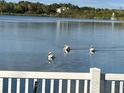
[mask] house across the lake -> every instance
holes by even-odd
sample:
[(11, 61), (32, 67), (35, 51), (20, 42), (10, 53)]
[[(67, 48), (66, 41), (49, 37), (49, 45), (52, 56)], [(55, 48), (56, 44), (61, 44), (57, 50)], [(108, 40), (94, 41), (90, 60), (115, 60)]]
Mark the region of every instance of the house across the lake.
[(116, 20), (115, 17), (115, 13), (113, 11), (111, 18), (111, 20)]
[(61, 13), (66, 11), (69, 10), (69, 7), (59, 7), (61, 8), (57, 8), (56, 11), (57, 13)]

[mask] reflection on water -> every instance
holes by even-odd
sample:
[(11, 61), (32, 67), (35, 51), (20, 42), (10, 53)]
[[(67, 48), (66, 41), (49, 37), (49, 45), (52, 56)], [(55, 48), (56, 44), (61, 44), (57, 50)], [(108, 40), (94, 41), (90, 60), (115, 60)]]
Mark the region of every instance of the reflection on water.
[[(25, 70), (46, 71), (63, 71), (84, 72), (89, 71), (89, 68), (93, 67), (97, 67), (102, 69), (103, 72), (116, 72), (123, 73), (124, 69), (123, 67), (124, 65), (124, 42), (123, 44), (124, 36), (124, 29), (122, 24), (118, 22), (104, 21), (106, 22), (95, 21), (94, 23), (93, 20), (61, 19), (57, 18), (35, 17), (30, 17), (4, 16), (0, 16), (0, 69), (5, 70)], [(56, 59), (50, 65), (47, 61), (47, 55), (49, 51), (51, 51), (55, 53)], [(70, 53), (66, 55), (63, 54), (63, 48), (64, 44), (66, 44), (70, 45), (72, 49)], [(89, 56), (88, 51), (89, 53), (88, 48), (92, 45), (98, 50), (93, 56)]]

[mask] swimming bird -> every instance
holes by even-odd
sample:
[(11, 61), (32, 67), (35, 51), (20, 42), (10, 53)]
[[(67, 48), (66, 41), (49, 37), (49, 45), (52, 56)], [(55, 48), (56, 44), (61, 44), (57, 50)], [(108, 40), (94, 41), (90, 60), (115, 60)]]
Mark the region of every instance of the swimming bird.
[(51, 52), (49, 52), (47, 58), (50, 64), (52, 61), (52, 60), (56, 59), (55, 58), (54, 54)]
[(65, 54), (70, 52), (71, 49), (69, 48), (71, 47), (65, 44), (63, 50), (63, 51)]
[(96, 51), (94, 47), (92, 45), (90, 49), (89, 50), (90, 55), (91, 54), (95, 54), (95, 50)]

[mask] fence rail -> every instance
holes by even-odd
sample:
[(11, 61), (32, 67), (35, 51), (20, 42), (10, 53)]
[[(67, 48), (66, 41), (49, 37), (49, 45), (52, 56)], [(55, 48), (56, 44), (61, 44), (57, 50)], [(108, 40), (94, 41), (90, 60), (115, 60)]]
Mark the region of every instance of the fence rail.
[(65, 72), (35, 72), (31, 71), (33, 72), (25, 71), (0, 71), (0, 77), (3, 78), (29, 78), (44, 79), (77, 79), (81, 80), (85, 79), (89, 80), (90, 78), (90, 73), (75, 73), (69, 72), (71, 73)]
[(105, 76), (105, 80), (109, 80), (122, 81), (120, 80), (124, 81), (124, 74), (106, 74)]

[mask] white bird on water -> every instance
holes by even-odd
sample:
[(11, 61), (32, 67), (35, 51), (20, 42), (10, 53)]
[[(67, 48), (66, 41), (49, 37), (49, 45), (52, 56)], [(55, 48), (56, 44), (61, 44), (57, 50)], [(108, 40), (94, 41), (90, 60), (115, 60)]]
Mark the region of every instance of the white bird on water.
[(52, 61), (52, 60), (56, 59), (55, 58), (54, 54), (51, 52), (49, 52), (47, 58), (50, 64)]
[(91, 54), (95, 54), (95, 50), (96, 51), (94, 47), (92, 45), (90, 49), (89, 50), (90, 55)]
[(71, 47), (65, 44), (63, 50), (63, 51), (65, 54), (69, 53), (71, 49), (69, 48)]

